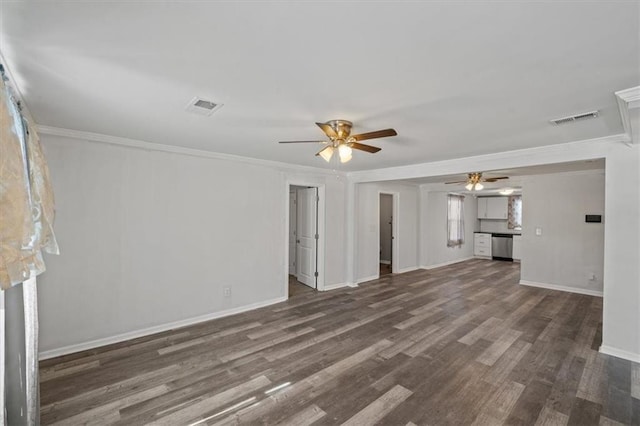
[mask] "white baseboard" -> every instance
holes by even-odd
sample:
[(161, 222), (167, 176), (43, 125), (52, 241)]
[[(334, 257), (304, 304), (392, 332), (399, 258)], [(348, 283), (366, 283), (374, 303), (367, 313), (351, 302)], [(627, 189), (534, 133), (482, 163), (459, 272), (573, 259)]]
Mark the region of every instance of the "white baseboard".
[(600, 345), (599, 352), (609, 355), (628, 360), (633, 362), (640, 363), (640, 354), (618, 349), (604, 345)]
[(244, 312), (286, 301), (287, 297), (285, 296), (252, 304), (190, 318), (147, 328), (99, 339), (40, 352), (39, 359), (43, 360), (99, 347), (166, 331), (191, 325)]
[(370, 281), (379, 279), (379, 274), (378, 274), (367, 277), (365, 277), (357, 279), (355, 284), (357, 285), (358, 284)]
[(393, 271), (394, 274), (400, 273), (404, 273), (414, 271), (420, 269), (418, 266), (410, 266), (412, 267), (408, 267), (400, 269), (396, 271)]
[(391, 261), (387, 260), (380, 260), (379, 262), (382, 264), (387, 264), (387, 265), (391, 264)]
[(346, 287), (350, 287), (348, 283), (337, 283), (335, 284), (325, 285), (323, 290), (320, 291), (328, 291)]
[(529, 286), (555, 290), (568, 292), (587, 295), (601, 297), (603, 297), (603, 292), (601, 291), (592, 290), (574, 287), (559, 285), (555, 284), (541, 283), (524, 280), (520, 280), (518, 284)]
[(463, 262), (474, 258), (474, 256), (470, 256), (472, 257), (461, 258), (463, 259), (458, 259), (441, 263), (432, 265), (420, 266), (421, 269), (429, 270), (450, 265), (457, 263)]

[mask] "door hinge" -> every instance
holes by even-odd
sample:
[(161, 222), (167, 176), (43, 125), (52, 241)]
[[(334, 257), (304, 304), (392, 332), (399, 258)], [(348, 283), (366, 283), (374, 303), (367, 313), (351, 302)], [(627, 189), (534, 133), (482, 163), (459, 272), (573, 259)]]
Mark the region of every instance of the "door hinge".
[(319, 238), (319, 234), (315, 234), (315, 239), (318, 240)]
[(317, 278), (319, 274), (318, 274), (317, 270), (314, 274), (314, 278), (315, 276)]

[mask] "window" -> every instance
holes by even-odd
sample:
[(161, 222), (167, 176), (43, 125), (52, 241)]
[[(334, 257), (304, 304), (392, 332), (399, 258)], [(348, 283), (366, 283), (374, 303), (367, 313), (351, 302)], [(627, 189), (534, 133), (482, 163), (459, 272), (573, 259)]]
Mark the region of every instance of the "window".
[(522, 195), (517, 195), (515, 196), (510, 196), (508, 200), (508, 229), (521, 230), (522, 226)]
[(447, 247), (461, 247), (464, 242), (464, 211), (463, 206), (464, 200), (464, 196), (460, 195), (448, 194), (447, 235)]

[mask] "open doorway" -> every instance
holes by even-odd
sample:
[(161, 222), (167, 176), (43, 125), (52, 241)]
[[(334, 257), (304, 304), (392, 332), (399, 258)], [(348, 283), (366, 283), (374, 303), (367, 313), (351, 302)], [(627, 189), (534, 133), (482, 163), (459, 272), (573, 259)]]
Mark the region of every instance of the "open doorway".
[(379, 236), (380, 245), (379, 254), (380, 258), (379, 265), (380, 276), (386, 275), (392, 273), (393, 245), (392, 243), (393, 239), (393, 195), (381, 193), (379, 196)]
[(288, 185), (288, 278), (286, 291), (289, 297), (312, 292), (323, 288), (322, 282), (323, 248), (324, 240), (321, 236), (322, 232), (321, 220), (321, 194), (324, 188), (312, 186)]
[(396, 271), (397, 255), (397, 242), (396, 238), (397, 232), (398, 198), (398, 193), (386, 193), (380, 192), (378, 206), (379, 227), (378, 231), (379, 237), (379, 276), (387, 275)]

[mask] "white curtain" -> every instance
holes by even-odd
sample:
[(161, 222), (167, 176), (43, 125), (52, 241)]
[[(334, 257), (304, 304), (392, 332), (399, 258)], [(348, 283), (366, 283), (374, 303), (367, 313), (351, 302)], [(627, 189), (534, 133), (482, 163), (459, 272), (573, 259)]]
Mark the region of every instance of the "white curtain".
[(447, 247), (461, 247), (464, 242), (464, 195), (448, 194), (447, 234)]
[[(13, 424), (39, 425), (38, 348), (38, 324), (36, 276), (45, 270), (42, 251), (58, 254), (58, 248), (53, 232), (54, 204), (48, 169), (34, 126), (8, 86), (3, 68), (0, 64), (0, 262), (0, 316), (0, 327), (0, 346), (2, 353), (0, 357), (0, 425)], [(12, 307), (5, 296), (4, 291), (21, 291), (23, 315), (21, 326), (24, 337), (24, 347), (17, 347), (5, 339), (8, 325), (4, 318)], [(7, 385), (5, 378), (5, 366), (9, 359), (18, 359), (20, 368), (19, 386)], [(7, 411), (6, 397), (9, 392), (20, 392), (20, 399), (24, 401), (24, 407), (20, 407), (18, 417), (11, 418), (12, 413)]]

